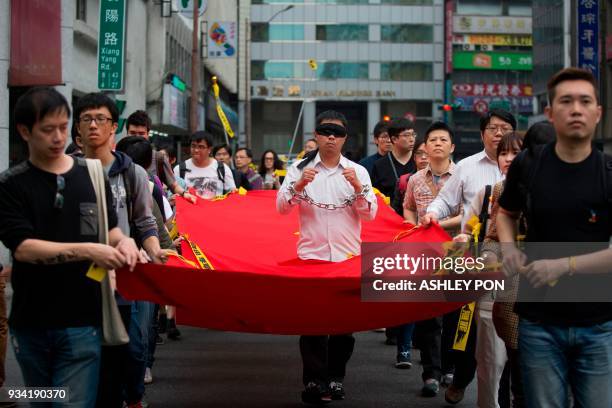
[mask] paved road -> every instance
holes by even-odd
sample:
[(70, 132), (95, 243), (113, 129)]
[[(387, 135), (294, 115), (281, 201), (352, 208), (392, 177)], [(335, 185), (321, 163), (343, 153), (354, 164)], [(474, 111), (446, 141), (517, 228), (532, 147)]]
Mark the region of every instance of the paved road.
[[(209, 407), (218, 408), (262, 407), (269, 408), (303, 408), (300, 401), (301, 381), (301, 366), (296, 336), (254, 335), (222, 332), (186, 327), (182, 327), (183, 337), (180, 341), (169, 341), (158, 349), (153, 373), (155, 382), (147, 388), (147, 399), (152, 407), (183, 408)], [(421, 385), (421, 368), (418, 364), (418, 351), (414, 357), (415, 364), (411, 370), (399, 370), (394, 368), (395, 347), (384, 345), (384, 333), (365, 332), (357, 334), (355, 353), (349, 364), (345, 385), (347, 393), (347, 401), (334, 402), (331, 406), (350, 408), (372, 408), (447, 407), (442, 394), (435, 398), (426, 399), (419, 396)], [(21, 380), (17, 364), (10, 349), (7, 364), (8, 374), (7, 385), (20, 385)], [(469, 389), (461, 407), (475, 407), (475, 383)]]

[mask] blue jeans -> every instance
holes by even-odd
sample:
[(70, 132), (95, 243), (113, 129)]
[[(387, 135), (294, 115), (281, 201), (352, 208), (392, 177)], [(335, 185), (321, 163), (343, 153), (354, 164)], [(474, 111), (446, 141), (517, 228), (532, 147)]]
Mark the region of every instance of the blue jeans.
[(129, 349), (130, 357), (127, 361), (127, 369), (128, 377), (125, 386), (125, 398), (128, 403), (133, 403), (141, 400), (145, 392), (144, 381), (144, 377), (147, 359), (149, 356), (149, 335), (152, 330), (153, 319), (153, 315), (155, 304), (144, 301), (133, 301), (132, 306), (131, 321), (129, 327), (129, 338), (130, 336)]
[(397, 327), (398, 331), (397, 338), (397, 352), (398, 356), (403, 355), (409, 358), (411, 357), (412, 339), (413, 332), (415, 327), (415, 323), (409, 323)]
[(612, 407), (612, 320), (598, 325), (583, 327), (545, 325), (521, 319), (519, 325), (519, 351), (526, 406), (536, 408), (544, 407), (551, 408), (569, 407), (568, 390), (571, 386), (575, 407), (586, 408)]
[(16, 357), (21, 369), (25, 385), (29, 387), (68, 387), (69, 403), (51, 403), (47, 404), (37, 403), (36, 407), (94, 407), (99, 377), (101, 346), (101, 330), (96, 327), (75, 327), (71, 328), (49, 330), (43, 329), (11, 329), (11, 341)]

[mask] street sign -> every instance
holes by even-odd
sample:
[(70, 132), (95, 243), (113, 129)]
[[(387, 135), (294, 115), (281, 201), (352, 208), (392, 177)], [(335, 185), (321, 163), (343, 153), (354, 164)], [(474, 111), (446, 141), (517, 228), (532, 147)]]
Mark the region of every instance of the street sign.
[(125, 45), (126, 0), (100, 0), (100, 11), (97, 67), (98, 65), (98, 88), (101, 90), (108, 90), (119, 91), (123, 89), (124, 79)]

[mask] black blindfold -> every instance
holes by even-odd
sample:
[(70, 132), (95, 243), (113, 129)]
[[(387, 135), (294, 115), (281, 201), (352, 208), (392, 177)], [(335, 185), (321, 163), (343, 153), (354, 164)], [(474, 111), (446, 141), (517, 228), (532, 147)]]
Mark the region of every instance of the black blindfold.
[(330, 136), (332, 135), (336, 137), (343, 138), (347, 136), (347, 129), (342, 126), (332, 123), (325, 123), (319, 125), (315, 128), (315, 132), (320, 135), (325, 136)]

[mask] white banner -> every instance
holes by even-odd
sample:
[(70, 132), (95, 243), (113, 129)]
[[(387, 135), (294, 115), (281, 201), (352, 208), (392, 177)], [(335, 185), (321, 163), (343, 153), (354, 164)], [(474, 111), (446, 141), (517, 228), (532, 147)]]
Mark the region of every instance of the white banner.
[(222, 58), (235, 57), (237, 53), (236, 47), (237, 41), (237, 27), (236, 22), (212, 22), (209, 27), (207, 35), (208, 47), (208, 58)]

